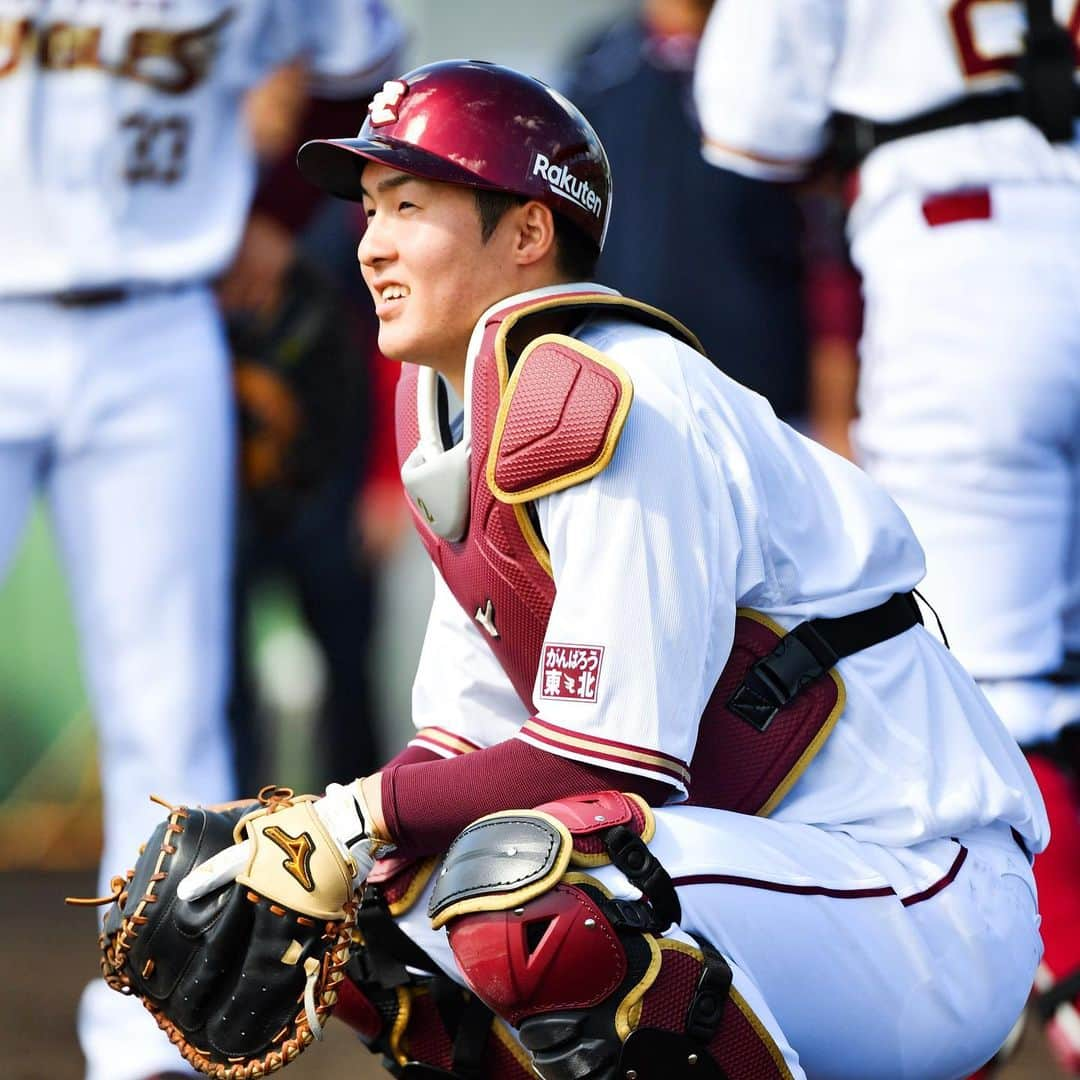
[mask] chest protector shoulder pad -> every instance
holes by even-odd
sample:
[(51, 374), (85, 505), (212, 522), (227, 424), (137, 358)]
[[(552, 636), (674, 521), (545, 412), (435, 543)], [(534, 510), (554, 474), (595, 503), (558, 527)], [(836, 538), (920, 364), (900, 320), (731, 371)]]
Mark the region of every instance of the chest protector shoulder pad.
[(523, 503), (581, 483), (600, 473), (612, 458), (631, 405), (634, 390), (628, 374), (610, 358), (585, 343), (560, 334), (548, 334), (531, 341), (515, 367), (496, 415), (486, 475), (488, 486), (498, 501), (509, 504)]

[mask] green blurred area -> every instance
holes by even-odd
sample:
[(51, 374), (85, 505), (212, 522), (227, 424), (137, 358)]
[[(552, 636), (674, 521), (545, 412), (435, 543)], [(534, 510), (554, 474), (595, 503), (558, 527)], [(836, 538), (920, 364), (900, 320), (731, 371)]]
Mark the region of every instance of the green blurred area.
[[(97, 860), (100, 841), (100, 793), (96, 756), (96, 737), (80, 670), (77, 640), (63, 572), (43, 509), (35, 510), (19, 552), (0, 591), (0, 708), (5, 752), (0, 757), (0, 868), (90, 866)], [(305, 791), (310, 777), (310, 715), (276, 716), (271, 709), (267, 717), (274, 760), (270, 770), (285, 783)], [(250, 640), (256, 655), (275, 634), (303, 635), (292, 590), (272, 582), (259, 592), (253, 605)]]
[[(39, 508), (32, 516), (19, 554), (0, 592), (0, 719), (4, 733), (5, 752), (0, 758), (0, 804), (23, 798), (65, 799), (93, 751), (93, 734), (78, 664), (76, 639), (63, 577), (44, 513)], [(56, 769), (45, 768), (49, 749), (63, 745), (74, 758), (66, 787), (63, 763)]]

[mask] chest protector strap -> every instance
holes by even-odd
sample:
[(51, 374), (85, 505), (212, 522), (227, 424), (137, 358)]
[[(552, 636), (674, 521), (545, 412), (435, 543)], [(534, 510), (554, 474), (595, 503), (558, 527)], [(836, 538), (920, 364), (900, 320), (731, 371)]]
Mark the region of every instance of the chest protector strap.
[(845, 657), (895, 636), (924, 621), (912, 593), (894, 594), (888, 601), (870, 609), (835, 619), (821, 618), (805, 621), (788, 632), (771, 652), (753, 665), (728, 702), (728, 708), (760, 731), (764, 731), (783, 707)]

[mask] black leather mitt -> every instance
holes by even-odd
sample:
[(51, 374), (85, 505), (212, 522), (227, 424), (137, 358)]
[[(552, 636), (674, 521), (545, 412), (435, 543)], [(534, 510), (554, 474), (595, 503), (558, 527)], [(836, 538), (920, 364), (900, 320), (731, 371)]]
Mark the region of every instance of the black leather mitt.
[[(126, 877), (113, 879), (115, 895), (100, 937), (104, 978), (115, 990), (138, 996), (190, 1065), (220, 1080), (247, 1080), (282, 1068), (316, 1038), (337, 1000), (355, 918), (351, 867), (322, 827), (309, 799), (291, 799), (291, 793), (276, 792), (258, 803), (220, 811), (171, 806), (167, 819), (158, 825)], [(180, 900), (176, 888), (189, 871), (220, 851), (246, 839), (251, 858), (237, 878), (196, 900)]]

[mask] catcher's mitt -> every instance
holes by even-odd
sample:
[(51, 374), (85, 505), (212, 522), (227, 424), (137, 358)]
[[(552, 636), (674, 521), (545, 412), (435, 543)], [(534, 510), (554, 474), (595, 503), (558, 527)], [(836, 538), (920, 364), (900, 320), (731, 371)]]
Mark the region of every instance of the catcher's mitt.
[[(288, 789), (264, 790), (259, 802), (221, 811), (174, 806), (143, 848), (134, 869), (112, 883), (115, 893), (100, 939), (105, 982), (120, 992), (137, 995), (191, 1066), (221, 1080), (248, 1080), (282, 1068), (321, 1034), (322, 1025), (336, 1004), (355, 919), (354, 867), (343, 857), (313, 809), (311, 796), (294, 799)], [(251, 842), (251, 859), (237, 879), (197, 900), (180, 900), (176, 888), (190, 870), (218, 852), (245, 838)]]

